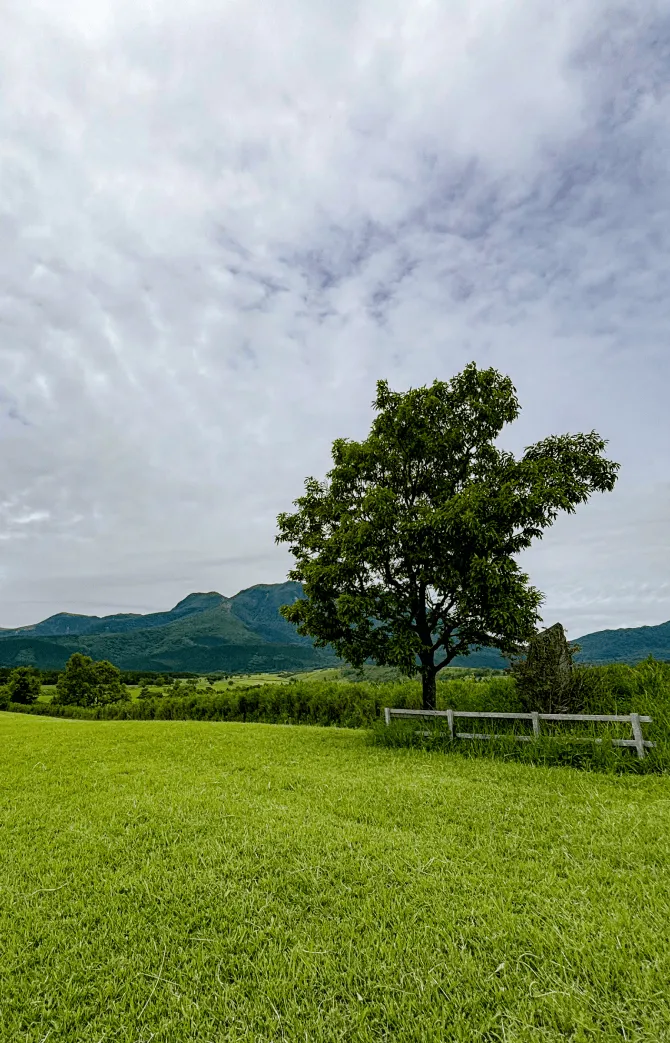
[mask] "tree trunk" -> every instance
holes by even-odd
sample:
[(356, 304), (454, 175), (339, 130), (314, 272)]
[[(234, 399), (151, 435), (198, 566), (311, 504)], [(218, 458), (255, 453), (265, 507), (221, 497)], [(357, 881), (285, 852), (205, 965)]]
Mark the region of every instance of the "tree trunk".
[(422, 708), (425, 710), (432, 710), (436, 709), (436, 672), (433, 664), (424, 664), (422, 667)]

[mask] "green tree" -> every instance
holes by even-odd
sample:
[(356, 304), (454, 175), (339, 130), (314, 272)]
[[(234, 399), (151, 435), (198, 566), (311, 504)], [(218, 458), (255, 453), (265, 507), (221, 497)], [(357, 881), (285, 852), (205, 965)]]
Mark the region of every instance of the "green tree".
[(96, 702), (100, 704), (106, 704), (119, 701), (128, 697), (127, 689), (122, 682), (120, 670), (108, 661), (104, 660), (93, 663), (93, 671), (96, 688)]
[(122, 682), (119, 669), (106, 660), (94, 662), (91, 658), (80, 653), (74, 653), (67, 662), (64, 672), (59, 677), (55, 699), (55, 703), (85, 706), (92, 706), (115, 702), (128, 696), (127, 690)]
[(141, 688), (138, 694), (138, 698), (142, 700), (145, 699), (149, 699), (162, 698), (164, 693), (163, 693), (162, 689), (158, 689), (152, 688), (145, 684)]
[(34, 668), (27, 666), (21, 666), (16, 668), (10, 673), (7, 685), (8, 696), (11, 702), (23, 704), (32, 704), (36, 702), (41, 692), (41, 682), (39, 673)]
[(95, 694), (94, 676), (92, 669), (93, 662), (91, 658), (80, 653), (74, 653), (67, 662), (64, 670), (59, 676), (53, 703), (62, 704), (88, 706), (93, 705)]
[(365, 441), (337, 439), (332, 448), (333, 467), (324, 483), (308, 477), (304, 495), (294, 501), (297, 512), (279, 514), (277, 543), (287, 543), (296, 561), (288, 579), (302, 581), (305, 595), (279, 611), (318, 647), (332, 646), (338, 655), (356, 667), (371, 659), (381, 665), (395, 665), (408, 677), (421, 670), (424, 709), (435, 708), (437, 674), (457, 656), (469, 654), (470, 647), (497, 647), (506, 656), (514, 655), (534, 635), (543, 594), (532, 586), (514, 558), (564, 511), (571, 513), (595, 491), (612, 490), (619, 465), (602, 457), (606, 443), (597, 433), (551, 436), (527, 448), (520, 459), (494, 444), (504, 426), (518, 416), (520, 409), (512, 381), (491, 368), (479, 370), (474, 362), (452, 379), (402, 393), (391, 392), (386, 381), (377, 382), (376, 416)]

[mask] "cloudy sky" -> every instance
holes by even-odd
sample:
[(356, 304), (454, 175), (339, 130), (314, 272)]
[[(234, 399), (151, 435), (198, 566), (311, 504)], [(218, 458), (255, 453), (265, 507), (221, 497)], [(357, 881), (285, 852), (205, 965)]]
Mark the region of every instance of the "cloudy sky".
[(333, 438), (366, 436), (377, 379), (385, 377), (395, 391), (451, 377), (472, 359), (512, 376), (523, 410), (502, 441), (516, 451), (548, 434), (598, 430), (621, 467), (618, 487), (558, 522), (522, 562), (545, 595), (544, 624), (562, 621), (571, 638), (601, 628), (655, 624), (670, 619), (670, 257), (670, 0), (561, 0), (178, 0), (3, 0), (0, 85), (0, 626), (28, 625), (58, 610), (92, 613), (163, 610), (195, 589), (232, 594), (249, 585), (284, 580), (291, 558), (274, 544), (276, 515), (300, 495), (306, 475), (325, 476)]

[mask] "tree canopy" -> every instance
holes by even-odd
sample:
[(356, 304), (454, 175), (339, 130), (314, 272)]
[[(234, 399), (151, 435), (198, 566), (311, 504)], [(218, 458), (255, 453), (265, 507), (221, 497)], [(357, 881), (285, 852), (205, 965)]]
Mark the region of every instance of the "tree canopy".
[(80, 653), (74, 653), (67, 662), (64, 672), (59, 677), (54, 702), (61, 704), (70, 704), (82, 706), (92, 706), (114, 702), (127, 697), (127, 691), (121, 680), (120, 670), (105, 659), (95, 663), (91, 658)]
[(39, 673), (31, 666), (21, 666), (12, 670), (8, 678), (7, 689), (9, 700), (14, 703), (29, 705), (37, 701), (41, 691), (41, 681)]
[(543, 598), (514, 558), (554, 522), (560, 511), (571, 513), (594, 492), (612, 490), (619, 465), (602, 456), (607, 443), (596, 433), (551, 436), (526, 448), (521, 459), (494, 444), (503, 428), (521, 412), (512, 381), (492, 368), (480, 370), (473, 361), (456, 377), (402, 393), (391, 391), (386, 381), (378, 381), (371, 432), (363, 442), (339, 438), (332, 446), (333, 467), (323, 483), (312, 477), (305, 480), (305, 494), (294, 501), (296, 512), (279, 514), (277, 543), (287, 543), (296, 561), (288, 579), (302, 581), (304, 596), (279, 611), (318, 647), (332, 646), (338, 655), (356, 667), (370, 660), (414, 675), (420, 663), (424, 708), (435, 708), (436, 675), (457, 656), (468, 655), (471, 647), (498, 647), (504, 656), (516, 655), (535, 633)]

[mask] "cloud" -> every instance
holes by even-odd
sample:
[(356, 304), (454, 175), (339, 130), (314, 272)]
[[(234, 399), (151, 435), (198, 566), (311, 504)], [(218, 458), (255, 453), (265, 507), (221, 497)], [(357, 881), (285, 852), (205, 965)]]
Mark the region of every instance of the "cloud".
[(39, 0), (8, 0), (0, 49), (0, 337), (4, 389), (0, 404), (1, 626), (34, 622), (35, 598), (49, 609), (166, 607), (197, 587), (231, 594), (253, 582), (282, 580), (291, 561), (273, 542), (276, 514), (300, 494), (306, 474), (324, 475), (335, 436), (363, 437), (369, 427), (375, 380), (385, 376), (397, 390), (454, 374), (472, 357), (512, 375), (524, 409), (505, 441), (517, 450), (549, 433), (597, 429), (622, 467), (619, 489), (554, 529), (531, 553), (532, 577), (568, 628), (670, 619), (667, 554), (659, 538), (642, 550), (640, 511), (657, 527), (667, 522), (668, 248), (670, 195), (665, 165), (670, 131), (667, 70), (670, 24), (664, 4), (645, 0), (626, 11), (604, 0), (427, 2), (278, 0), (274, 4), (77, 2), (59, 10)]

